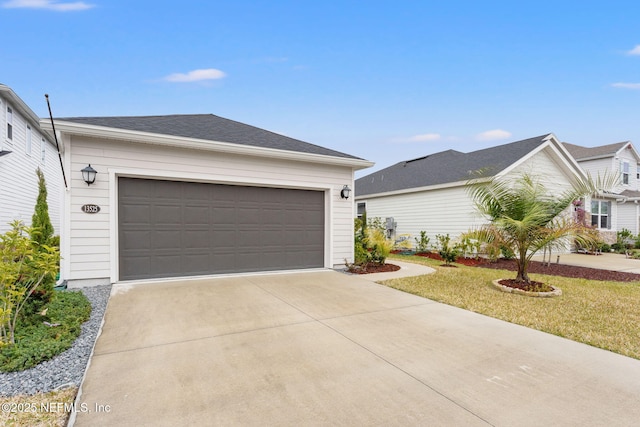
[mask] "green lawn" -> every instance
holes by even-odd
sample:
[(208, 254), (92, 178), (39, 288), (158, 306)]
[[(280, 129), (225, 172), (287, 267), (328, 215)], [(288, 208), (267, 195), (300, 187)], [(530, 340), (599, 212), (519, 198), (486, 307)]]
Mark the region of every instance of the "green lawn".
[(382, 283), (388, 286), (450, 305), (550, 333), (635, 358), (640, 359), (640, 282), (629, 283), (575, 279), (537, 274), (529, 274), (532, 280), (540, 281), (562, 289), (563, 295), (555, 298), (536, 298), (502, 292), (490, 286), (493, 279), (515, 278), (515, 272), (462, 266), (455, 268), (440, 267), (441, 262), (421, 257), (394, 255), (388, 261), (393, 263), (393, 259), (424, 264), (437, 269), (435, 273), (423, 276), (389, 280)]

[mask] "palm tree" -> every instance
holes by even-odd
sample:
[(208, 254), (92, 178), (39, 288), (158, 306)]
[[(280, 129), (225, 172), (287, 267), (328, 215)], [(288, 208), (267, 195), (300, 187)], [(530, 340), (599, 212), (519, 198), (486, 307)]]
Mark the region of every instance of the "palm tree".
[(589, 175), (585, 181), (576, 182), (570, 189), (560, 193), (548, 191), (540, 179), (525, 173), (515, 179), (495, 178), (487, 181), (475, 180), (468, 183), (468, 189), (478, 211), (489, 219), (491, 223), (464, 234), (496, 248), (510, 248), (516, 255), (517, 272), (516, 281), (532, 284), (527, 272), (532, 256), (545, 247), (560, 246), (567, 241), (563, 238), (572, 236), (582, 244), (589, 243), (593, 238), (593, 233), (589, 234), (586, 227), (566, 213), (567, 208), (576, 200), (588, 195), (600, 192), (605, 188), (611, 188), (616, 182), (612, 177), (599, 178), (594, 181)]

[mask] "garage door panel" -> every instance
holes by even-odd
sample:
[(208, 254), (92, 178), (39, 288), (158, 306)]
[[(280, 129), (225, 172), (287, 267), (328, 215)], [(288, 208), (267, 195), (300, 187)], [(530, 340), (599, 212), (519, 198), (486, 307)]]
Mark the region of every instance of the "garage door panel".
[(207, 253), (198, 253), (196, 254), (185, 254), (182, 258), (183, 267), (190, 271), (192, 271), (196, 274), (209, 274), (210, 263), (209, 254)]
[(152, 244), (150, 240), (151, 233), (148, 231), (141, 230), (143, 231), (129, 231), (127, 237), (121, 244), (121, 249), (132, 252), (138, 250), (149, 250), (152, 248)]
[(135, 224), (149, 224), (151, 221), (151, 209), (148, 204), (144, 205), (134, 204), (129, 204), (124, 207), (124, 211), (123, 213), (128, 223)]
[(167, 250), (180, 251), (182, 248), (182, 238), (181, 240), (182, 232), (179, 230), (156, 230), (151, 233), (151, 248), (155, 250)]
[(179, 207), (174, 205), (155, 204), (148, 207), (149, 211), (153, 211), (153, 218), (154, 219), (150, 220), (152, 225), (156, 225), (173, 224), (180, 221), (181, 217), (181, 211)]
[(171, 254), (160, 255), (156, 254), (152, 259), (150, 265), (152, 269), (151, 273), (151, 277), (170, 277), (180, 275), (182, 268), (182, 262), (180, 254), (173, 253)]
[(209, 274), (320, 267), (324, 266), (324, 192), (303, 190), (253, 187), (126, 178), (119, 178), (119, 242), (120, 280)]
[(235, 207), (226, 207), (214, 206), (211, 210), (211, 214), (210, 221), (211, 221), (219, 225), (224, 225), (226, 224), (235, 225), (236, 221), (236, 211)]
[(209, 222), (209, 207), (205, 205), (197, 206), (193, 206), (189, 205), (184, 207), (184, 223), (189, 225), (200, 224), (208, 226)]

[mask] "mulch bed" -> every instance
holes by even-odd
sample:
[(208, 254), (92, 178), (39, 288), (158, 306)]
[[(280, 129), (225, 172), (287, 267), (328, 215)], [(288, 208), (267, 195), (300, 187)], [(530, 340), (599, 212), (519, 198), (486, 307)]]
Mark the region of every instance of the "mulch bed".
[[(640, 281), (640, 274), (599, 269), (561, 264), (553, 264), (547, 265), (537, 261), (532, 261), (529, 266), (528, 272), (574, 278), (581, 278), (593, 280), (628, 282)], [(494, 263), (489, 262), (477, 265), (480, 267), (516, 271), (516, 265), (515, 260), (507, 260), (501, 259)]]
[(385, 272), (391, 272), (395, 271), (400, 270), (401, 267), (393, 264), (386, 263), (381, 265), (374, 263), (370, 263), (363, 266), (355, 266), (349, 269), (349, 273), (360, 274), (365, 274)]
[[(566, 277), (608, 281), (633, 282), (640, 281), (640, 274), (607, 270), (553, 263), (548, 265), (537, 261), (531, 261), (528, 271), (530, 273), (536, 273)], [(485, 268), (509, 270), (510, 271), (517, 271), (515, 260), (510, 260), (500, 259), (496, 262), (490, 262), (488, 259), (458, 258), (456, 264)], [(431, 252), (429, 253), (419, 253), (414, 255), (426, 257), (437, 260), (443, 260), (438, 253)]]

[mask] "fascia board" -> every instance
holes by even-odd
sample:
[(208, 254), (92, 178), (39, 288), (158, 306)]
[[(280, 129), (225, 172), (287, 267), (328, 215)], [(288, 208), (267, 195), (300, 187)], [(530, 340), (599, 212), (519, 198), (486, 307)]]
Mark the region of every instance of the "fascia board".
[(623, 147), (618, 150), (615, 154), (618, 155), (629, 147), (631, 148), (632, 153), (636, 159), (637, 162), (640, 161), (640, 155), (630, 141), (627, 141)]
[(10, 100), (12, 104), (30, 124), (40, 131), (49, 143), (55, 146), (50, 136), (49, 135), (45, 135), (41, 125), (41, 120), (25, 102), (9, 87), (3, 84), (0, 84), (0, 91), (6, 98)]
[(584, 172), (577, 162), (572, 157), (565, 148), (561, 146), (555, 135), (551, 134), (544, 140), (546, 141), (512, 164), (496, 174), (497, 177), (501, 177), (506, 175), (521, 165), (540, 152), (547, 148), (549, 148), (556, 154), (557, 158), (566, 169), (578, 179), (586, 179)]
[(354, 200), (365, 200), (377, 198), (414, 193), (445, 189), (458, 187), (467, 185), (471, 180), (474, 183), (481, 183), (490, 181), (494, 177), (485, 177), (487, 178), (473, 179), (453, 182), (434, 185), (421, 187), (416, 187), (407, 189), (397, 190), (379, 193), (372, 193), (365, 195), (361, 195), (355, 196)]
[[(367, 160), (347, 158), (283, 150), (253, 146), (247, 146), (225, 142), (205, 140), (161, 134), (98, 126), (81, 124), (56, 119), (55, 123), (56, 131), (68, 134), (140, 143), (219, 152), (242, 155), (246, 155), (307, 162), (350, 167), (356, 170), (364, 169), (373, 166), (373, 162)], [(50, 133), (52, 132), (52, 125), (43, 120), (40, 125)]]

